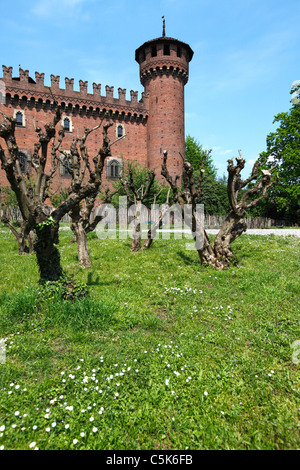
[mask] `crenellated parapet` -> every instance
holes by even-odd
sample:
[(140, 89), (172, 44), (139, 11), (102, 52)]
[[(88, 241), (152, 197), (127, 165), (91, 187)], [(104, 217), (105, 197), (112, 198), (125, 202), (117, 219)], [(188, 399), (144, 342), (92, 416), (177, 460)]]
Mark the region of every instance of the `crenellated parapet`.
[(147, 120), (149, 99), (147, 93), (142, 93), (141, 99), (138, 102), (138, 92), (131, 90), (129, 100), (126, 99), (126, 89), (118, 88), (118, 98), (114, 98), (114, 87), (105, 85), (105, 96), (101, 96), (101, 84), (92, 83), (93, 90), (91, 94), (88, 91), (88, 81), (79, 80), (79, 91), (74, 91), (74, 79), (65, 77), (65, 88), (60, 88), (60, 76), (51, 74), (50, 78), (51, 82), (51, 86), (45, 86), (45, 73), (35, 72), (35, 80), (30, 77), (28, 70), (19, 69), (19, 76), (13, 76), (13, 68), (3, 65), (3, 76), (0, 80), (4, 81), (5, 85), (7, 101), (23, 104), (26, 102), (31, 106), (42, 107), (53, 106), (55, 101), (70, 111), (81, 113), (87, 112), (101, 114), (108, 112), (112, 115), (116, 115), (143, 120)]

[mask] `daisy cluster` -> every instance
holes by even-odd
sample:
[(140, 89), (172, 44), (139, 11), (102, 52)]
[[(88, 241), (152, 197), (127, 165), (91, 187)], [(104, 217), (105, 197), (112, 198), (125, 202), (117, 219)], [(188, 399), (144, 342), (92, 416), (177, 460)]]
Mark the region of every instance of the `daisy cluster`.
[[(164, 399), (168, 396), (178, 398), (183, 391), (183, 387), (188, 385), (194, 375), (188, 371), (188, 360), (171, 339), (168, 344), (158, 343), (156, 348), (142, 351), (137, 357), (121, 364), (118, 362), (107, 364), (103, 356), (99, 357), (98, 366), (90, 370), (83, 359), (79, 359), (78, 364), (74, 370), (61, 370), (55, 385), (42, 398), (38, 395), (34, 403), (29, 398), (34, 395), (19, 383), (11, 382), (8, 387), (1, 389), (1, 395), (7, 394), (12, 403), (11, 412), (7, 412), (0, 422), (0, 448), (4, 450), (6, 437), (10, 439), (20, 433), (28, 439), (28, 448), (37, 450), (47, 447), (49, 443), (58, 441), (63, 444), (63, 448), (84, 447), (89, 439), (101, 436), (101, 431), (105, 423), (107, 413), (111, 413), (115, 408), (115, 403), (122, 401), (122, 409), (126, 407), (133, 387), (138, 387), (142, 390), (141, 394), (151, 395), (154, 383), (157, 391), (157, 382), (160, 396)], [(153, 386), (150, 378), (153, 377)]]

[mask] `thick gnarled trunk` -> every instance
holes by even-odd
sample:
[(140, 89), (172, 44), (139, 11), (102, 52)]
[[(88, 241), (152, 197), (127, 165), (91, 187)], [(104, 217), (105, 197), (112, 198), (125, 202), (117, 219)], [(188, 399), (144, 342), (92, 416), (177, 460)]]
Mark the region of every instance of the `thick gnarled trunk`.
[(58, 225), (46, 224), (39, 224), (36, 229), (36, 240), (34, 244), (34, 249), (37, 259), (41, 281), (57, 281), (63, 276), (63, 272), (60, 261), (60, 254), (57, 245), (59, 241), (58, 236)]
[(210, 241), (207, 233), (202, 227), (195, 237), (194, 235), (195, 245), (197, 250), (202, 264), (207, 264), (217, 269), (223, 269), (229, 266), (232, 260), (233, 254), (231, 248), (231, 243), (244, 232), (246, 231), (247, 227), (245, 222), (240, 220), (240, 219), (232, 210), (227, 216), (221, 228), (212, 243)]

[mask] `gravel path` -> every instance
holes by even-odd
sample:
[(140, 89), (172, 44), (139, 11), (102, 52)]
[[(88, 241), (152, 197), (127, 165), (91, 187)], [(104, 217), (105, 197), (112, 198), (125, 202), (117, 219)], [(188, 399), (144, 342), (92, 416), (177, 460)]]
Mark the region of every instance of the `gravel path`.
[[(248, 228), (246, 232), (243, 232), (247, 235), (268, 235), (273, 234), (279, 236), (287, 236), (291, 235), (293, 236), (300, 237), (300, 229), (294, 229), (290, 228), (292, 229), (249, 229)], [(217, 234), (218, 233), (218, 229), (207, 229), (207, 233), (213, 234)]]

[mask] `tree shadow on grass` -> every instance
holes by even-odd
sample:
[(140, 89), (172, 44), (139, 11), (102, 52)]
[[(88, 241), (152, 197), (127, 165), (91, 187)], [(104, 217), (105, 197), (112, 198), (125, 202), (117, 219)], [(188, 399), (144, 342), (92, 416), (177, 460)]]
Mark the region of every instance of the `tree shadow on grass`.
[(186, 265), (197, 265), (201, 266), (201, 263), (198, 257), (199, 256), (195, 257), (194, 255), (187, 255), (185, 252), (181, 251), (177, 251), (177, 255), (181, 258)]

